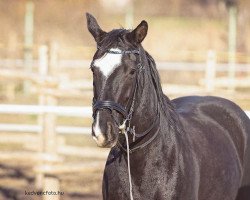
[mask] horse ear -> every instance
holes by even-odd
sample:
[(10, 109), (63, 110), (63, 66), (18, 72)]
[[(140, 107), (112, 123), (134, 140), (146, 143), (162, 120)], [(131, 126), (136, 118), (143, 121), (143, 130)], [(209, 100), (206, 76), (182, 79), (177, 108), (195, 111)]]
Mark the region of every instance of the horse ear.
[(142, 42), (146, 36), (147, 34), (148, 28), (148, 24), (144, 19), (132, 32), (128, 33), (127, 38), (132, 42), (134, 42), (138, 44)]
[(87, 26), (89, 31), (92, 35), (97, 43), (101, 41), (104, 36), (105, 36), (106, 32), (103, 31), (98, 24), (97, 21), (91, 14), (87, 13), (86, 14), (87, 22)]

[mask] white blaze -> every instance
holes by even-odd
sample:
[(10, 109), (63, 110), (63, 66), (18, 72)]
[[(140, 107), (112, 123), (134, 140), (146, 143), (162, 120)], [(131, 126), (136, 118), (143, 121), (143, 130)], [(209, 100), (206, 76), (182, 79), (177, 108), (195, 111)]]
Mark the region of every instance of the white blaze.
[[(106, 53), (104, 56), (94, 61), (94, 66), (98, 68), (107, 79), (117, 67), (121, 64), (122, 54)], [(96, 121), (96, 122), (93, 128), (95, 136), (93, 138), (98, 142), (99, 139), (103, 141), (102, 134), (99, 122), (100, 120), (99, 112), (97, 112)], [(112, 48), (114, 49), (110, 49), (110, 51), (121, 53), (121, 50), (117, 48)]]
[(96, 122), (93, 129), (94, 129), (95, 138), (96, 137), (97, 137), (102, 134), (101, 131), (99, 123), (99, 112), (97, 112), (96, 121)]
[[(115, 69), (117, 67), (121, 64), (122, 54), (107, 53), (102, 57), (100, 58), (95, 60), (94, 62), (94, 66), (98, 68), (106, 78), (110, 75), (112, 74), (112, 73)], [(113, 49), (109, 49), (112, 51), (121, 53), (121, 50), (117, 48)]]
[(105, 138), (101, 131), (99, 123), (99, 113), (97, 113), (96, 123), (93, 129), (94, 129), (94, 133), (93, 138), (96, 142), (98, 146), (102, 146), (104, 144), (105, 140)]

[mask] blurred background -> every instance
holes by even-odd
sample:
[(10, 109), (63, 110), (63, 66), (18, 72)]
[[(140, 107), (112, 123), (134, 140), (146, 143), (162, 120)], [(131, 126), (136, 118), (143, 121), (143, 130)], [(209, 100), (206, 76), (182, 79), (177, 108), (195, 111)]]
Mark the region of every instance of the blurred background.
[[(244, 0), (140, 0), (26, 0), (0, 0), (0, 200), (38, 199), (93, 200), (101, 199), (101, 187), (102, 175), (108, 150), (97, 148), (90, 135), (91, 131), (91, 124), (92, 76), (89, 66), (96, 47), (94, 40), (87, 30), (85, 13), (89, 12), (95, 16), (103, 30), (107, 31), (122, 27), (130, 29), (135, 28), (142, 20), (146, 20), (149, 25), (148, 34), (142, 45), (155, 58), (160, 74), (164, 91), (170, 98), (174, 98), (185, 95), (215, 95), (227, 98), (237, 103), (247, 112), (250, 108), (250, 1)], [(60, 195), (25, 195), (25, 192), (40, 191), (65, 192)]]

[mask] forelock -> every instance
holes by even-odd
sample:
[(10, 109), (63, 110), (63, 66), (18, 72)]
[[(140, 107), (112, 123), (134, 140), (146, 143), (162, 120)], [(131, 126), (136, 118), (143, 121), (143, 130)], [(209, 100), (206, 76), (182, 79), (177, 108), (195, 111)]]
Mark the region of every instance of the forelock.
[(126, 43), (125, 39), (124, 39), (126, 34), (130, 32), (129, 30), (123, 29), (115, 29), (111, 31), (107, 33), (107, 34), (103, 39), (98, 45), (100, 51), (102, 51), (99, 53), (103, 53), (112, 48), (118, 48), (125, 47)]

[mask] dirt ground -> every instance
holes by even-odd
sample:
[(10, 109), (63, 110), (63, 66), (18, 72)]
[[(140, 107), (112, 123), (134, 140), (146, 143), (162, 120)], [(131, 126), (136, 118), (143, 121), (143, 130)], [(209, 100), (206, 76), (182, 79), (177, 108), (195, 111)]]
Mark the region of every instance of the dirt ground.
[[(101, 200), (101, 194), (102, 176), (106, 158), (106, 156), (87, 157), (81, 156), (64, 156), (62, 164), (64, 165), (71, 164), (73, 169), (77, 164), (84, 167), (81, 169), (69, 171), (65, 173), (59, 173), (55, 176), (60, 180), (60, 192), (65, 193), (60, 196), (60, 200)], [(40, 192), (35, 186), (35, 175), (34, 168), (37, 164), (34, 160), (25, 158), (25, 159), (16, 158), (18, 159), (6, 159), (0, 159), (0, 200), (43, 200), (43, 195), (28, 195), (27, 192)], [(66, 143), (70, 145), (74, 144), (79, 147), (84, 145), (91, 150), (108, 152), (108, 150), (102, 149), (95, 147), (90, 137), (75, 136), (66, 137)], [(22, 144), (17, 145), (13, 144), (0, 144), (0, 149), (3, 154), (7, 152), (22, 152), (24, 150), (27, 152)], [(47, 195), (48, 200), (53, 199), (51, 195)], [(20, 153), (20, 157), (24, 155)], [(93, 165), (90, 163), (96, 163)], [(0, 137), (4, 135), (0, 135)]]
[[(42, 199), (42, 195), (27, 195), (28, 192), (39, 191), (34, 187), (35, 179), (35, 174), (31, 172), (30, 167), (17, 165), (18, 163), (13, 164), (5, 163), (0, 163), (0, 200), (38, 200)], [(95, 169), (90, 173), (83, 173), (85, 172), (77, 173), (63, 174), (58, 177), (60, 181), (60, 191), (64, 193), (63, 195), (60, 195), (60, 200), (97, 200), (101, 199), (101, 188), (102, 170), (101, 166), (99, 169)]]
[[(27, 164), (23, 164), (15, 163), (15, 161), (11, 161), (11, 163), (0, 163), (0, 200), (38, 200), (43, 199), (41, 195), (27, 195), (28, 192), (39, 191), (34, 187), (35, 181), (35, 175), (32, 170)], [(85, 171), (87, 172), (61, 174), (58, 177), (60, 181), (60, 192), (65, 193), (62, 195), (60, 195), (60, 200), (97, 200), (101, 199), (101, 187), (103, 166), (102, 165), (98, 168), (93, 169), (91, 172)], [(50, 195), (47, 196), (50, 197)]]

